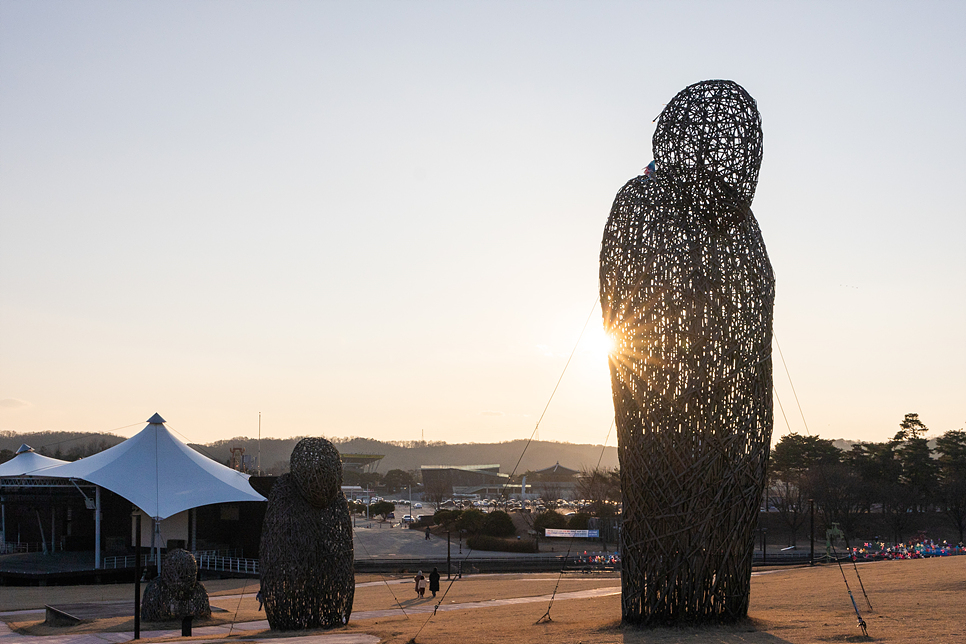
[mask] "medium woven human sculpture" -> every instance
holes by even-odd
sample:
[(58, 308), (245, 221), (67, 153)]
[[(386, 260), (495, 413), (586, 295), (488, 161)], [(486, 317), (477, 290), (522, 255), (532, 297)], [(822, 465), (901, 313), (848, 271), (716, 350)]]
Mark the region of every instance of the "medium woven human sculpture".
[(761, 119), (755, 101), (742, 87), (731, 81), (713, 80), (690, 85), (673, 98), (660, 115), (653, 140), (655, 162), (618, 192), (605, 229), (600, 258), (600, 288), (604, 325), (616, 346), (609, 359), (619, 444), (623, 509), (622, 540), (622, 618), (628, 623), (661, 624), (734, 621), (747, 615), (755, 527), (762, 498), (773, 418), (771, 345), (774, 278), (757, 222), (751, 211), (762, 155)]
[(151, 581), (145, 590), (141, 607), (141, 620), (153, 622), (179, 620), (186, 617), (201, 618), (210, 617), (211, 613), (208, 595), (205, 588), (197, 579), (198, 566), (193, 555), (183, 549), (175, 549), (168, 553), (164, 560), (160, 576)]
[(354, 592), (352, 525), (346, 499), (341, 490), (342, 466), (338, 450), (325, 438), (304, 438), (296, 445), (291, 456), (290, 473), (281, 476), (271, 490), (264, 520), (260, 550), (261, 590), (268, 623), (273, 630), (298, 630), (341, 626), (348, 622), (352, 607)]

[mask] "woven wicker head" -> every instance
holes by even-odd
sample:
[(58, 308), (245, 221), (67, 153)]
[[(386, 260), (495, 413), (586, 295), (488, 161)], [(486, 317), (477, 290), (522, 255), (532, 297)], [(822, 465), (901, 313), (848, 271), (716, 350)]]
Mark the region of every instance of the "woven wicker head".
[(190, 587), (195, 582), (198, 570), (196, 561), (192, 554), (183, 549), (174, 549), (167, 554), (162, 567), (161, 576), (162, 581), (173, 589)]
[(293, 449), (290, 462), (290, 471), (300, 494), (314, 507), (322, 508), (330, 505), (339, 493), (343, 478), (343, 470), (339, 453), (332, 443), (323, 438), (303, 438)]
[(748, 209), (754, 196), (762, 158), (762, 140), (761, 117), (754, 99), (736, 82), (725, 80), (707, 80), (692, 85), (679, 92), (667, 105), (661, 114), (652, 141), (658, 171), (702, 196), (707, 196), (715, 208), (722, 208), (721, 199), (726, 197), (734, 202), (732, 208)]

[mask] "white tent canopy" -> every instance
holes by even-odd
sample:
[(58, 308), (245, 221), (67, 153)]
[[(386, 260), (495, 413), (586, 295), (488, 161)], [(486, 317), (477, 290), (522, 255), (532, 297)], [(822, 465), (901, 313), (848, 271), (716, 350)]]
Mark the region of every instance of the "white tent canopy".
[(130, 501), (156, 521), (166, 518), (185, 510), (209, 504), (248, 501), (265, 501), (264, 497), (257, 493), (248, 482), (249, 475), (233, 470), (198, 453), (176, 437), (165, 427), (163, 418), (155, 413), (142, 431), (120, 444), (84, 459), (31, 473), (49, 477), (81, 479), (107, 489)]
[(37, 472), (35, 471), (66, 464), (69, 462), (44, 456), (37, 453), (29, 446), (24, 444), (18, 449), (16, 457), (4, 463), (0, 464), (0, 477), (9, 477), (25, 475), (32, 475)]

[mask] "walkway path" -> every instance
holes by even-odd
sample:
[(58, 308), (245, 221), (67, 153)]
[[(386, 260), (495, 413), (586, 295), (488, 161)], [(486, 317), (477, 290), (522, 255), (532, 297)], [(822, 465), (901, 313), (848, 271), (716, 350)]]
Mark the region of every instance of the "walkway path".
[[(536, 603), (549, 603), (551, 595), (540, 595), (460, 603), (441, 604), (437, 609), (434, 600), (408, 607), (352, 612), (352, 622), (376, 618), (397, 617), (432, 614), (435, 610), (444, 612)], [(0, 620), (0, 644), (117, 644), (131, 641), (131, 632), (114, 632), (41, 636), (22, 635), (11, 631), (4, 622)], [(377, 644), (380, 638), (362, 633), (323, 633), (303, 637), (285, 638), (286, 644)], [(269, 628), (267, 620), (193, 628), (193, 635), (216, 637), (247, 632), (263, 631)], [(602, 597), (621, 593), (618, 579), (617, 584), (598, 588), (557, 594), (554, 601)], [(180, 630), (142, 631), (141, 638), (180, 638)], [(44, 615), (44, 609), (0, 612), (0, 619), (30, 615)], [(235, 601), (248, 594), (219, 595), (210, 597), (212, 603)], [(410, 580), (391, 580), (392, 584), (412, 584)], [(371, 586), (382, 585), (386, 582), (367, 582), (359, 586)], [(258, 636), (253, 636), (249, 641), (258, 640)]]

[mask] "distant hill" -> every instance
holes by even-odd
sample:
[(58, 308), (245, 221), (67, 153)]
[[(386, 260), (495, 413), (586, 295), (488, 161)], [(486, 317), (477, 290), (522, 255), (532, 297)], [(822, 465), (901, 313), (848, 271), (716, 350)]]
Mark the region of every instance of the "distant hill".
[(14, 453), (23, 444), (27, 444), (37, 452), (58, 459), (70, 461), (102, 451), (122, 442), (127, 439), (112, 434), (69, 431), (50, 431), (23, 433), (19, 433), (11, 431), (0, 431), (0, 451), (7, 450)]
[[(496, 443), (454, 443), (415, 441), (399, 442), (353, 437), (349, 438), (330, 438), (341, 453), (366, 454), (380, 454), (384, 456), (375, 469), (384, 474), (393, 468), (408, 471), (418, 470), (421, 465), (462, 465), (499, 464), (501, 473), (510, 473), (523, 454), (517, 473), (546, 468), (557, 463), (572, 469), (594, 468), (600, 459), (600, 467), (613, 468), (618, 466), (617, 447), (609, 446), (602, 450), (600, 445), (532, 441), (524, 454), (525, 439)], [(24, 433), (0, 430), (0, 450), (15, 452), (23, 442), (46, 455), (65, 460), (75, 460), (113, 446), (126, 439), (112, 434), (59, 431)], [(260, 448), (263, 473), (279, 474), (287, 471), (292, 449), (302, 436), (284, 439), (262, 438)], [(259, 442), (256, 438), (237, 437), (205, 444), (191, 444), (192, 448), (220, 463), (227, 464), (230, 457), (229, 447), (243, 447), (247, 456), (258, 456)], [(856, 440), (836, 439), (833, 444), (844, 451), (849, 451)]]
[[(377, 464), (376, 471), (384, 474), (392, 469), (418, 470), (421, 465), (462, 465), (499, 464), (501, 472), (510, 473), (523, 454), (517, 473), (546, 468), (557, 463), (572, 469), (594, 468), (600, 459), (601, 468), (615, 468), (618, 463), (616, 447), (607, 447), (602, 451), (600, 445), (532, 441), (524, 454), (525, 439), (499, 443), (469, 443), (451, 444), (440, 442), (390, 442), (354, 437), (350, 438), (330, 438), (341, 453), (366, 454), (380, 454), (385, 457)], [(0, 450), (15, 452), (24, 442), (45, 455), (66, 460), (73, 460), (99, 452), (122, 442), (126, 438), (110, 434), (61, 431), (22, 433), (3, 430), (0, 434)], [(286, 471), (292, 450), (301, 437), (284, 439), (262, 438), (260, 448), (263, 473), (282, 473)], [(190, 444), (192, 448), (222, 464), (229, 463), (231, 447), (243, 447), (247, 456), (258, 456), (260, 443), (256, 438), (237, 437), (205, 444)]]
[[(607, 447), (602, 450), (600, 445), (532, 441), (523, 455), (526, 440), (517, 440), (499, 443), (466, 443), (454, 444), (418, 441), (404, 442), (387, 442), (364, 438), (330, 438), (341, 453), (364, 454), (380, 454), (384, 456), (375, 470), (384, 474), (392, 469), (416, 470), (422, 465), (460, 465), (499, 464), (501, 472), (510, 473), (523, 454), (517, 473), (540, 469), (559, 463), (573, 469), (594, 468), (600, 459), (600, 467), (615, 468), (618, 464), (616, 447)], [(286, 470), (292, 449), (301, 437), (287, 439), (261, 439), (261, 470), (275, 473)], [(244, 447), (246, 455), (256, 455), (258, 451), (258, 439), (237, 437), (229, 440), (217, 441), (200, 447), (200, 451), (222, 462), (229, 459), (229, 447)]]

